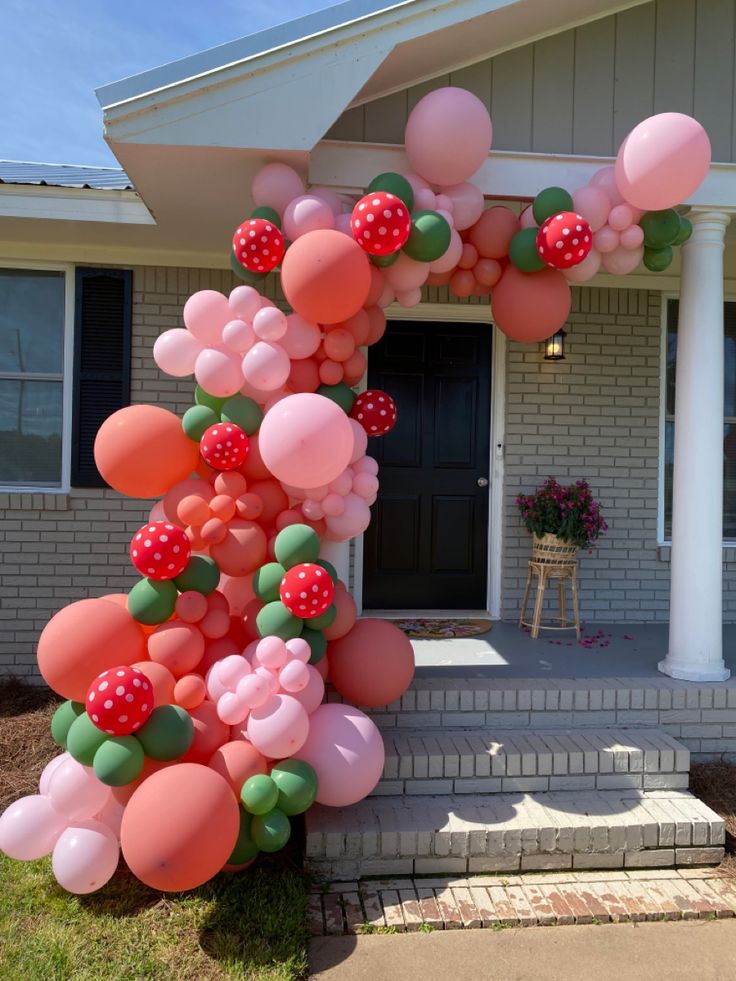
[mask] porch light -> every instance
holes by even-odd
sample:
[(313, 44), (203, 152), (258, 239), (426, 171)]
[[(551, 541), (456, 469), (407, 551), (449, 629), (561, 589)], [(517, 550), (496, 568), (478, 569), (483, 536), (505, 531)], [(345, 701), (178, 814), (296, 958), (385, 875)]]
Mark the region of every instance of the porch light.
[(564, 345), (564, 340), (566, 336), (566, 332), (562, 328), (544, 341), (544, 360), (556, 361), (561, 360), (565, 360)]

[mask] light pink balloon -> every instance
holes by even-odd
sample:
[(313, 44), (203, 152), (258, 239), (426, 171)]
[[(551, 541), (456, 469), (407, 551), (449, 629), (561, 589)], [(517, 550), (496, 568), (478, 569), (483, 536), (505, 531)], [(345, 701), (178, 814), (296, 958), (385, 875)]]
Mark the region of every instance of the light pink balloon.
[(274, 342), (258, 341), (245, 355), (242, 362), (242, 374), (246, 382), (256, 388), (267, 392), (271, 392), (282, 387), (287, 381), (291, 366), (289, 357), (282, 346)]
[(239, 697), (236, 692), (226, 691), (218, 700), (216, 706), (217, 714), (220, 720), (227, 725), (232, 726), (242, 723), (245, 720), (249, 710), (249, 706), (246, 700)]
[(578, 284), (586, 282), (594, 277), (599, 271), (601, 264), (601, 254), (593, 247), (582, 262), (570, 268), (563, 271), (565, 277), (569, 282)]
[(268, 681), (255, 672), (240, 680), (238, 684), (237, 689), (238, 698), (251, 709), (256, 708), (266, 703), (271, 696), (271, 687)]
[(232, 318), (232, 311), (227, 298), (217, 291), (209, 290), (203, 290), (194, 294), (186, 301), (183, 312), (183, 317), (186, 327), (193, 336), (203, 343), (209, 345), (220, 343), (223, 328)]
[(286, 317), (286, 330), (279, 342), (289, 357), (296, 360), (305, 359), (315, 353), (321, 344), (321, 332), (318, 325), (306, 320), (298, 314), (292, 313)]
[(255, 315), (253, 319), (253, 329), (255, 333), (260, 339), (268, 341), (278, 341), (283, 337), (287, 329), (287, 320), (286, 316), (282, 311), (275, 307), (263, 307)]
[(606, 224), (593, 235), (593, 247), (599, 252), (605, 254), (612, 252), (620, 245), (620, 238), (619, 233)]
[(421, 302), (422, 296), (422, 292), (420, 286), (412, 289), (397, 292), (396, 297), (396, 301), (402, 306), (406, 308), (412, 308), (417, 306)]
[(453, 228), (454, 226), (453, 216), (451, 211), (437, 207), (436, 209), (436, 213), (445, 219), (450, 227)]
[(452, 186), (442, 188), (442, 194), (452, 202), (452, 211), (454, 222), (454, 227), (459, 231), (469, 228), (477, 221), (484, 209), (484, 200), (482, 192), (475, 184), (465, 181)]
[(157, 501), (151, 509), (149, 513), (148, 522), (149, 523), (168, 520), (164, 508), (163, 501)]
[(596, 187), (603, 191), (607, 196), (612, 207), (617, 205), (623, 203), (624, 199), (619, 190), (616, 183), (614, 166), (606, 166), (597, 171), (589, 181), (589, 185)]
[(345, 507), (344, 495), (332, 492), (326, 496), (321, 503), (324, 514), (330, 517), (335, 517), (343, 514)]
[(307, 194), (295, 198), (286, 206), (283, 216), (283, 230), (287, 239), (293, 241), (302, 235), (315, 230), (335, 228), (335, 215), (330, 205), (317, 195)]
[(450, 243), (447, 249), (443, 255), (429, 264), (429, 271), (435, 273), (441, 273), (448, 272), (454, 269), (459, 263), (463, 253), (463, 243), (458, 231), (452, 228)]
[(351, 493), (344, 498), (345, 506), (342, 514), (335, 516), (327, 516), (326, 522), (330, 539), (337, 541), (344, 541), (357, 536), (366, 530), (370, 522), (371, 515), (370, 509), (365, 500), (355, 494)]
[(377, 477), (368, 473), (357, 473), (353, 481), (352, 488), (353, 492), (365, 500), (371, 499), (378, 492), (379, 486), (379, 482)]
[(418, 174), (412, 173), (404, 175), (411, 187), (415, 195), (420, 190), (430, 188), (430, 184), (422, 177)]
[[(309, 676), (308, 682), (305, 688), (300, 691), (292, 693), (292, 697), (296, 698), (303, 706), (310, 716), (324, 700), (325, 686), (323, 678), (318, 668), (311, 665), (305, 665)], [(325, 657), (318, 663), (327, 666), (327, 658)]]
[(34, 860), (50, 854), (56, 842), (66, 826), (67, 820), (52, 804), (46, 796), (38, 795), (31, 795), (18, 800), (9, 806), (0, 817), (0, 850), (15, 860)]
[(608, 218), (608, 224), (616, 231), (621, 232), (633, 224), (634, 217), (633, 210), (628, 204), (624, 203), (612, 208)]
[(333, 480), (348, 466), (354, 449), (354, 435), (347, 416), (341, 408), (328, 398), (312, 393), (302, 393), (288, 396), (271, 409), (264, 417), (259, 433), (259, 447), (264, 463), (276, 478), (292, 485), (307, 488), (320, 486)]
[(255, 674), (265, 681), (269, 689), (270, 694), (276, 694), (279, 690), (280, 687), (277, 673), (263, 666), (257, 666), (254, 671)]
[(227, 324), (223, 330), (222, 339), (225, 346), (230, 350), (241, 355), (251, 348), (256, 341), (256, 337), (253, 329), (250, 323), (240, 319), (234, 319)]
[(612, 252), (603, 255), (602, 260), (603, 267), (610, 273), (614, 275), (627, 275), (635, 270), (643, 258), (643, 246), (633, 250), (628, 250), (620, 246)]
[(352, 485), (353, 473), (346, 470), (333, 480), (328, 486), (331, 493), (343, 496), (349, 493)]
[(69, 892), (81, 895), (89, 894), (103, 887), (112, 877), (116, 870), (119, 859), (119, 846), (117, 837), (112, 830), (100, 821), (89, 820), (64, 830), (53, 849), (52, 868), (58, 883)]
[(272, 759), (283, 759), (297, 754), (305, 743), (309, 733), (310, 723), (308, 713), (302, 704), (291, 695), (275, 694), (265, 704), (252, 710), (248, 720), (247, 732), (254, 747), (266, 757)]
[(435, 210), (437, 207), (437, 198), (433, 191), (429, 188), (419, 188), (415, 193), (414, 210)]
[(254, 657), (261, 666), (277, 671), (285, 665), (288, 659), (289, 653), (285, 643), (281, 638), (274, 636), (268, 636), (261, 639), (257, 644)]
[(298, 660), (292, 660), (283, 667), (279, 674), (279, 678), (280, 684), (283, 690), (291, 694), (299, 692), (305, 689), (309, 683), (310, 677), (306, 664)]
[(298, 173), (288, 165), (277, 162), (267, 164), (258, 171), (253, 180), (251, 189), (254, 202), (259, 207), (264, 206), (272, 208), (281, 214), (292, 200), (304, 194), (304, 184)]
[(113, 833), (119, 842), (120, 836), (121, 824), (125, 806), (113, 795), (111, 795), (107, 803), (95, 817), (94, 820), (98, 821), (108, 827)]
[(629, 134), (619, 150), (615, 167), (615, 178), (618, 189), (627, 202), (642, 210), (660, 210), (670, 208), (684, 201), (694, 193), (707, 175), (711, 160), (711, 145), (706, 131), (698, 121), (683, 113), (669, 112), (652, 116), (639, 123)]
[(235, 316), (251, 324), (256, 312), (265, 305), (270, 305), (268, 301), (260, 295), (254, 287), (246, 285), (242, 285), (234, 288), (229, 295), (228, 301), (231, 312), (230, 320)]
[(381, 776), (385, 760), (384, 744), (379, 730), (369, 717), (355, 707), (339, 703), (326, 703), (316, 709), (309, 718), (310, 726), (309, 736), (299, 752), (299, 759), (309, 763), (316, 771), (318, 779), (317, 802), (336, 807), (352, 805), (365, 797), (374, 789)]
[(251, 673), (251, 667), (247, 660), (241, 654), (231, 654), (216, 662), (210, 669), (207, 675), (207, 682), (208, 694), (213, 701), (217, 700), (227, 691), (234, 691), (239, 681)]
[(587, 185), (572, 192), (574, 210), (588, 221), (592, 232), (596, 232), (606, 224), (611, 207), (610, 201), (603, 188), (592, 185)]
[(352, 239), (352, 219), (351, 214), (347, 213), (348, 214), (340, 214), (335, 217), (335, 229), (344, 234), (349, 235)]
[(91, 769), (85, 767), (71, 758), (59, 765), (52, 775), (49, 784), (48, 798), (57, 811), (70, 821), (84, 820), (92, 817), (102, 809), (111, 794), (110, 788), (98, 780)]
[(39, 793), (42, 797), (47, 794), (51, 776), (57, 767), (65, 760), (71, 758), (69, 752), (64, 752), (59, 755), (51, 759), (42, 772), (39, 779)]
[(405, 129), (405, 145), (407, 156), (413, 169), (431, 183), (445, 186), (457, 184), (468, 180), (486, 160), (492, 141), (492, 128), (490, 116), (484, 104), (474, 95), (467, 90), (455, 87), (445, 87), (433, 91), (424, 96), (411, 111)]
[(327, 187), (317, 186), (309, 189), (309, 194), (318, 198), (327, 203), (335, 215), (341, 214), (343, 209), (343, 203), (339, 194), (332, 189)]
[(311, 649), (307, 641), (302, 638), (295, 638), (286, 642), (286, 646), (290, 657), (298, 660), (307, 665), (311, 657)]
[(217, 397), (229, 397), (235, 395), (242, 388), (243, 378), (241, 369), (240, 358), (236, 354), (224, 348), (207, 347), (197, 357), (194, 371), (197, 382), (206, 392)]
[(320, 502), (306, 498), (302, 505), (302, 512), (307, 519), (311, 521), (317, 521), (324, 517), (325, 513)]
[(352, 466), (355, 473), (363, 472), (370, 473), (374, 475), (377, 475), (379, 471), (379, 466), (377, 461), (373, 458), (369, 456), (365, 456), (359, 460)]
[(351, 427), (353, 431), (354, 441), (354, 449), (349, 462), (351, 465), (366, 454), (368, 437), (364, 428), (355, 419), (350, 419)]
[(644, 231), (639, 225), (633, 224), (620, 233), (620, 243), (622, 247), (628, 250), (633, 250), (638, 248), (644, 243)]
[(154, 360), (159, 368), (166, 373), (175, 377), (184, 377), (193, 373), (196, 360), (203, 347), (202, 343), (187, 330), (180, 327), (163, 332), (156, 340), (153, 349)]
[[(533, 214), (532, 206), (530, 205), (522, 211), (519, 217), (520, 224), (522, 229), (528, 228), (537, 227), (537, 224)], [(607, 204), (607, 211), (608, 209), (608, 202)]]
[(395, 291), (393, 287), (390, 283), (386, 282), (383, 290), (377, 302), (376, 306), (382, 310), (385, 309), (393, 303), (396, 297)]
[(429, 273), (429, 264), (412, 259), (406, 253), (401, 253), (396, 261), (389, 267), (384, 270), (385, 277), (396, 292), (408, 291), (423, 285)]

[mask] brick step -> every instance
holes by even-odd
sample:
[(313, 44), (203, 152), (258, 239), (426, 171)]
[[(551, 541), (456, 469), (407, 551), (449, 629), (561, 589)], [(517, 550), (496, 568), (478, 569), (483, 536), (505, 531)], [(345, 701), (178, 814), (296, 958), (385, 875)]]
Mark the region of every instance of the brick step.
[(306, 851), (308, 866), (321, 877), (341, 881), (376, 876), (470, 873), (533, 870), (663, 867), (719, 863), (723, 856), (724, 823), (716, 813), (686, 791), (595, 791), (433, 796), (373, 797), (347, 808), (312, 807), (306, 814)]
[(511, 731), (483, 729), (383, 729), (386, 759), (383, 775), (373, 795), (422, 795), (591, 790), (654, 789), (686, 789), (688, 785), (690, 756), (688, 749), (672, 737), (655, 729), (603, 729)]

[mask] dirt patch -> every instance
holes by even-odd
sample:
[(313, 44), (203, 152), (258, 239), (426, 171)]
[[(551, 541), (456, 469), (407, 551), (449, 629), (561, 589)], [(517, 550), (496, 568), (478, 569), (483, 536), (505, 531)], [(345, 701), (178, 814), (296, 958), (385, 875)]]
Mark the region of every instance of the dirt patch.
[(0, 681), (0, 811), (20, 797), (37, 792), (40, 773), (52, 757), (61, 751), (51, 738), (50, 723), (54, 712), (62, 700), (46, 688), (27, 685), (12, 679)]
[(692, 763), (690, 774), (690, 790), (723, 818), (726, 828), (726, 856), (720, 868), (722, 873), (736, 879), (736, 765), (724, 762)]

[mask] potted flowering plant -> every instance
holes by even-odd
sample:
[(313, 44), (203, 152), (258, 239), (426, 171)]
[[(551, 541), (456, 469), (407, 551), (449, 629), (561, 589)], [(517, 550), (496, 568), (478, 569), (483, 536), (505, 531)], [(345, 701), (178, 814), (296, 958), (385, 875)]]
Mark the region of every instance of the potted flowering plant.
[(569, 547), (571, 551), (588, 547), (607, 531), (608, 525), (601, 515), (599, 503), (593, 499), (588, 482), (581, 480), (567, 487), (562, 486), (552, 476), (532, 495), (518, 494), (517, 505), (525, 526), (535, 536), (535, 543), (546, 536), (554, 536)]

